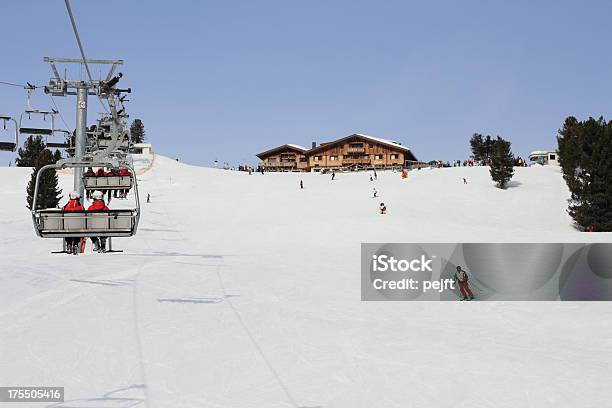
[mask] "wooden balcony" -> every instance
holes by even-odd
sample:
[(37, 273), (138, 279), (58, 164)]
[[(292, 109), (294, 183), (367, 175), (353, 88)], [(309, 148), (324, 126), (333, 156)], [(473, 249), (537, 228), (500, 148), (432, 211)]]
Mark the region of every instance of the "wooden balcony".
[(371, 162), (369, 158), (344, 158), (342, 161), (343, 164), (370, 164)]
[(282, 167), (286, 168), (293, 167), (297, 167), (297, 163), (294, 161), (279, 161), (275, 162), (264, 162), (263, 165), (265, 167)]

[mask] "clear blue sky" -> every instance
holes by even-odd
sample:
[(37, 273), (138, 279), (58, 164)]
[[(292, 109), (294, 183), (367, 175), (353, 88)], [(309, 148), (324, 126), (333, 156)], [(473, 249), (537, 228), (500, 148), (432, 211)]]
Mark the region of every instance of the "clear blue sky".
[[(468, 140), (473, 132), (502, 136), (513, 141), (513, 151), (524, 156), (531, 150), (555, 147), (555, 133), (569, 114), (582, 119), (590, 115), (612, 118), (611, 1), (360, 1), (356, 0), (264, 1), (94, 1), (73, 0), (73, 6), (88, 58), (124, 58), (122, 85), (134, 88), (129, 109), (132, 118), (141, 118), (156, 151), (194, 164), (209, 165), (216, 159), (232, 163), (257, 162), (254, 154), (280, 144), (320, 142), (358, 132), (399, 141), (412, 148), (417, 157), (425, 160), (463, 158), (469, 155)], [(0, 22), (1, 54), (0, 81), (46, 83), (51, 73), (42, 56), (79, 57), (63, 1), (3, 0)], [(16, 115), (25, 107), (25, 91), (0, 85), (0, 111)], [(62, 112), (73, 127), (74, 98), (58, 98)], [(39, 92), (35, 100), (42, 107), (51, 107), (48, 97)], [(97, 115), (98, 104), (90, 103), (90, 119)], [(2, 153), (0, 163), (5, 166), (12, 156)]]

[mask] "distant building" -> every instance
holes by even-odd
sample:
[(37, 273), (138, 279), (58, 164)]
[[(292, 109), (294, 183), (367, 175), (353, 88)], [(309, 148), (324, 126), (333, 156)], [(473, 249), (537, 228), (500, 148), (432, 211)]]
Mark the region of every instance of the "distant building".
[(137, 154), (149, 154), (153, 153), (152, 149), (152, 145), (148, 143), (137, 143), (132, 146), (132, 153)]
[(530, 161), (544, 165), (553, 165), (558, 166), (559, 164), (558, 157), (558, 153), (553, 150), (543, 150), (539, 151), (534, 151), (529, 154), (529, 159)]
[(379, 169), (410, 166), (418, 162), (411, 150), (397, 142), (361, 134), (353, 134), (334, 141), (323, 143), (318, 147), (314, 142), (311, 149), (295, 145), (284, 145), (256, 155), (262, 160), (261, 165), (264, 169), (274, 171), (319, 171), (327, 169), (344, 170), (373, 169)]
[(307, 171), (308, 163), (307, 155), (308, 149), (299, 145), (289, 144), (283, 145), (258, 154), (257, 157), (262, 161), (260, 165), (267, 171)]

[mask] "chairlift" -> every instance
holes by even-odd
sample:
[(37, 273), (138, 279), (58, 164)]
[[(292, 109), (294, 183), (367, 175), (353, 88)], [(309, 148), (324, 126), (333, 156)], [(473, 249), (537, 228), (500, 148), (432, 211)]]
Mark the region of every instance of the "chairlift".
[(14, 141), (0, 141), (0, 151), (7, 151), (14, 152), (18, 146), (19, 140), (18, 142), (19, 134), (19, 127), (17, 121), (11, 117), (6, 115), (0, 115), (0, 121), (2, 121), (2, 130), (8, 131), (7, 126), (7, 121), (12, 121), (14, 125), (15, 134)]
[[(38, 209), (37, 204), (41, 175), (46, 171), (52, 169), (98, 167), (114, 167), (117, 163), (105, 162), (83, 162), (79, 163), (60, 161), (57, 163), (44, 166), (37, 173), (33, 202), (31, 213), (35, 230), (38, 236), (44, 238), (55, 238), (114, 237), (129, 237), (135, 235), (138, 226), (140, 214), (140, 204), (136, 178), (132, 178), (135, 201), (135, 209), (113, 209), (106, 211), (66, 211), (56, 208)], [(135, 174), (133, 166), (129, 166), (130, 173)]]
[[(55, 116), (58, 112), (54, 110), (48, 111), (35, 108), (31, 106), (31, 99), (32, 93), (35, 87), (30, 85), (27, 89), (27, 109), (20, 115), (19, 124), (19, 134), (34, 135), (49, 136), (54, 133), (55, 121)], [(27, 127), (22, 127), (24, 115), (27, 115), (28, 120), (32, 120), (32, 115), (41, 115), (45, 122), (48, 115), (51, 119), (51, 128)]]
[(74, 147), (73, 145), (73, 141), (71, 137), (71, 132), (67, 130), (61, 129), (54, 129), (54, 134), (57, 133), (63, 133), (65, 137), (65, 142), (46, 142), (46, 146), (49, 148), (53, 148), (70, 149)]
[(130, 175), (108, 175), (104, 176), (88, 175), (84, 172), (83, 179), (83, 185), (86, 191), (93, 191), (97, 190), (101, 191), (116, 190), (126, 190), (129, 192), (132, 188), (135, 182), (135, 174), (132, 169), (132, 166), (122, 163), (118, 168), (128, 168)]

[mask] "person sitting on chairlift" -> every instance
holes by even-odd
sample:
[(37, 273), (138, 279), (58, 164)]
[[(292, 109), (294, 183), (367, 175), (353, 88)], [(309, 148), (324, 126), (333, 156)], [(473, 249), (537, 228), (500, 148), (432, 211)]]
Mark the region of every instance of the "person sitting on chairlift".
[[(131, 176), (131, 173), (129, 169), (125, 167), (123, 167), (119, 169), (119, 176), (123, 177), (127, 177)], [(129, 189), (121, 189), (120, 192), (120, 198), (126, 198), (129, 191)]]
[[(91, 168), (90, 166), (84, 174), (84, 177), (95, 177), (96, 175), (95, 171), (94, 173), (92, 166)], [(87, 189), (86, 194), (87, 199), (91, 199), (92, 190), (88, 190)]]
[[(109, 172), (105, 176), (112, 177), (119, 177), (120, 174), (118, 169), (116, 168), (111, 168)], [(115, 190), (108, 189), (108, 201), (110, 202), (111, 197), (111, 193), (114, 198), (118, 198), (118, 194), (120, 191), (119, 189)]]
[[(104, 201), (104, 194), (100, 191), (95, 191), (92, 195), (94, 202), (88, 207), (87, 211), (108, 211), (109, 209), (106, 205)], [(94, 251), (101, 253), (106, 251), (106, 237), (90, 237), (91, 240), (94, 246)]]
[[(63, 211), (69, 212), (70, 211), (84, 211), (84, 207), (82, 205), (80, 201), (80, 193), (74, 191), (69, 194), (70, 199), (67, 203), (63, 208)], [(79, 245), (82, 238), (76, 237), (65, 237), (66, 247), (66, 253), (77, 255), (79, 251)]]

